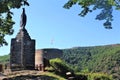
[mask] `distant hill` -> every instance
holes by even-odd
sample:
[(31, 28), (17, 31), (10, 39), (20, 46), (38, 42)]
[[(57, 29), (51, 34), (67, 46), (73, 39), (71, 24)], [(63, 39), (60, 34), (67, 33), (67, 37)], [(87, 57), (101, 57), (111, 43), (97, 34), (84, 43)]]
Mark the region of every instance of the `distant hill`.
[(114, 75), (114, 77), (116, 77), (120, 79), (119, 74), (120, 76), (120, 44), (115, 44), (111, 45), (100, 46), (86, 47), (76, 47), (69, 49), (64, 49), (63, 52), (64, 53), (62, 58), (69, 64), (70, 64), (70, 65), (74, 70), (79, 72), (80, 71), (98, 72), (102, 72)]
[[(76, 47), (68, 49), (63, 49), (63, 55), (62, 59), (66, 61), (71, 67), (72, 69), (73, 67), (74, 71), (79, 72), (101, 72), (110, 74), (114, 75), (114, 76), (116, 79), (117, 80), (117, 79), (120, 80), (120, 75), (119, 77), (120, 73), (120, 44), (114, 44), (110, 45), (100, 46), (84, 47)], [(5, 63), (9, 61), (9, 55), (4, 55), (6, 56), (0, 56), (0, 63)]]
[(0, 64), (8, 63), (10, 58), (10, 56), (8, 55), (3, 55), (5, 56), (0, 56)]

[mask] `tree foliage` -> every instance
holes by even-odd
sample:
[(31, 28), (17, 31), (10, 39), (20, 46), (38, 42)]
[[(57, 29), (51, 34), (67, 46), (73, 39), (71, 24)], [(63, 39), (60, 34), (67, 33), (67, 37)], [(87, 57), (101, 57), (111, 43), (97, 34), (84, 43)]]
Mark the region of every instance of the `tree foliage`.
[(10, 57), (9, 55), (3, 55), (5, 56), (0, 56), (0, 64), (2, 64), (9, 63)]
[(113, 14), (112, 16), (113, 9), (114, 7), (117, 11), (118, 10), (120, 9), (120, 0), (69, 0), (64, 6), (64, 8), (69, 9), (73, 6), (73, 5), (78, 4), (80, 7), (81, 5), (82, 11), (78, 14), (83, 17), (87, 15), (88, 13), (99, 9), (100, 10), (102, 11), (97, 15), (95, 19), (98, 20), (107, 20), (102, 24), (104, 25), (106, 29), (112, 29), (112, 24), (111, 23), (113, 20)]
[(56, 71), (57, 72), (61, 73), (65, 75), (67, 71), (68, 72), (73, 70), (66, 64), (68, 63), (66, 63), (62, 60), (59, 58), (54, 58), (56, 59), (51, 59), (50, 62), (50, 64)]
[(120, 73), (120, 45), (106, 45), (108, 46), (103, 46), (87, 47), (79, 47), (68, 49), (64, 49), (63, 51), (63, 55), (62, 59), (66, 61), (72, 68), (73, 70), (74, 68), (74, 71), (78, 72), (82, 72), (87, 70), (87, 72), (101, 72), (110, 74), (114, 75), (117, 79), (114, 80), (120, 79), (120, 77), (118, 76)]
[(27, 0), (0, 0), (0, 46), (7, 45), (7, 41), (5, 40), (5, 36), (8, 35), (12, 35), (14, 31), (13, 28), (13, 26), (15, 23), (12, 18), (13, 16), (13, 12), (11, 12), (11, 9), (17, 9), (15, 8), (19, 9), (21, 6), (28, 5), (29, 7), (29, 2), (28, 4)]

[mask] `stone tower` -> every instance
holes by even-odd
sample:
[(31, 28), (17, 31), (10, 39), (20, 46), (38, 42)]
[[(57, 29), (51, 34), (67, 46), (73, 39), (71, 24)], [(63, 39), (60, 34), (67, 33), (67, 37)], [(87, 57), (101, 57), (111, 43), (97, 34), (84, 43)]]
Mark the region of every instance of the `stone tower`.
[(30, 69), (34, 69), (35, 63), (35, 40), (30, 38), (29, 34), (25, 28), (25, 26), (20, 26), (20, 29), (16, 37), (12, 39), (11, 40), (10, 58), (10, 69), (13, 70), (17, 70)]
[(61, 58), (63, 54), (63, 51), (59, 49), (55, 48), (47, 48), (43, 49), (40, 49), (36, 50), (35, 55), (35, 69), (37, 70), (44, 71), (45, 69), (45, 67), (50, 66), (50, 62), (49, 64), (50, 59)]

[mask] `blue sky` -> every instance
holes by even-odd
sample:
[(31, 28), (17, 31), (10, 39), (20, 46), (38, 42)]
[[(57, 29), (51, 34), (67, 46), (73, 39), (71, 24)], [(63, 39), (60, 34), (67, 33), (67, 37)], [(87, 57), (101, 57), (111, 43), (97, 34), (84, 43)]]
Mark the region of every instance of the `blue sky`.
[[(27, 23), (26, 28), (29, 33), (32, 39), (36, 39), (36, 49), (47, 48), (60, 48), (58, 49), (70, 48), (80, 46), (91, 46), (100, 45), (113, 44), (120, 43), (120, 35), (119, 37), (120, 32), (120, 28), (119, 23), (120, 25), (120, 20), (119, 15), (120, 17), (120, 11), (114, 11), (113, 16), (114, 14), (113, 28), (112, 30), (108, 30), (103, 27), (103, 21), (99, 21), (95, 20), (96, 14), (100, 13), (98, 12), (100, 11), (96, 11), (89, 14), (85, 17), (84, 18), (79, 16), (78, 15), (81, 10), (80, 6), (75, 5), (69, 10), (63, 8), (63, 5), (68, 1), (66, 0), (39, 0), (33, 1), (35, 0), (29, 0), (30, 5), (29, 7), (25, 7), (26, 9), (27, 19)], [(14, 14), (13, 19), (14, 19), (16, 23), (14, 26), (14, 31), (15, 29), (14, 35), (10, 36), (6, 36), (6, 40), (7, 40), (9, 44), (8, 46), (4, 46), (0, 48), (0, 55), (10, 54), (10, 48), (11, 38), (15, 38), (20, 28), (20, 16), (22, 12), (22, 8), (17, 10), (18, 9), (13, 10)]]

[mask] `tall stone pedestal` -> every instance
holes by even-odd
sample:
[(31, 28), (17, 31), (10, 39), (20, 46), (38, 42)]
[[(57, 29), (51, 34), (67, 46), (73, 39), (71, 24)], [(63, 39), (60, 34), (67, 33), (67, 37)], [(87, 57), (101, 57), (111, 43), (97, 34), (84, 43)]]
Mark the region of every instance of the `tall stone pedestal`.
[(10, 69), (13, 70), (19, 70), (30, 69), (34, 69), (35, 63), (35, 40), (30, 38), (30, 37), (26, 29), (24, 28), (22, 29), (20, 29), (18, 34), (17, 35), (15, 39), (14, 37), (11, 41), (11, 45), (10, 56)]

